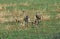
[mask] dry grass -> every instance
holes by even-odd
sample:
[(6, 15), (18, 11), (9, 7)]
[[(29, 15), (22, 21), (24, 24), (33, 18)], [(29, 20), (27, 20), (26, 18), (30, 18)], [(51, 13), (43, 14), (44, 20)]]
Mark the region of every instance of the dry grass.
[(56, 17), (56, 19), (59, 19), (60, 18), (60, 14), (57, 14)]
[(25, 3), (20, 3), (19, 5), (23, 6), (27, 6), (31, 5), (27, 2), (23, 2)]
[[(42, 13), (46, 13), (46, 12), (45, 8), (44, 10), (33, 10), (35, 9), (31, 10), (25, 10), (24, 12), (21, 10), (17, 10), (16, 8), (12, 10), (12, 12), (5, 11), (1, 11), (0, 16), (1, 17), (5, 18), (3, 17), (8, 16), (13, 16), (9, 18), (6, 18), (6, 20), (4, 19), (6, 21), (11, 21), (9, 22), (15, 21), (15, 19), (19, 20), (19, 21), (23, 22), (23, 18), (27, 15), (28, 15), (30, 19), (28, 20), (30, 21), (34, 21), (35, 19), (36, 12), (37, 12), (41, 15), (39, 16), (42, 16), (42, 20), (50, 20), (50, 16), (44, 14)], [(2, 21), (3, 21), (3, 20), (2, 19)]]
[(11, 4), (0, 4), (0, 6), (6, 7), (9, 6), (16, 6), (15, 2), (14, 4), (10, 3)]
[(57, 11), (56, 12), (60, 13), (60, 8), (59, 8), (55, 10)]
[(52, 16), (46, 15), (42, 15), (42, 19), (43, 21), (47, 20), (51, 20), (50, 16), (51, 17)]
[(3, 28), (6, 30), (13, 31), (14, 30), (18, 30), (18, 27), (13, 25), (8, 25)]
[(0, 23), (1, 23), (5, 22), (5, 18), (0, 18)]

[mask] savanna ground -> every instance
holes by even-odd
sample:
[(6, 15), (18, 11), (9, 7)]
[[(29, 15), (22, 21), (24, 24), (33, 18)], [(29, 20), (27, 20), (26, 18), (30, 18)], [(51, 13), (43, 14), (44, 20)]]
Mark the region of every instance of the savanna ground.
[[(56, 36), (56, 35), (60, 36), (59, 32), (60, 34), (60, 0), (0, 0), (0, 39), (54, 39), (54, 38), (57, 39), (57, 38), (55, 38)], [(29, 17), (33, 20), (31, 21), (35, 20), (33, 19), (35, 14), (37, 13), (35, 12), (39, 12), (39, 14), (41, 14), (43, 18), (42, 19), (38, 26), (37, 27), (33, 25), (28, 24), (30, 25), (27, 27), (23, 25), (22, 26), (20, 22), (16, 22), (15, 19), (16, 18), (21, 21), (24, 21), (22, 19), (25, 15), (29, 15)], [(22, 12), (25, 11), (24, 13)], [(59, 39), (60, 39), (59, 37), (58, 39)]]

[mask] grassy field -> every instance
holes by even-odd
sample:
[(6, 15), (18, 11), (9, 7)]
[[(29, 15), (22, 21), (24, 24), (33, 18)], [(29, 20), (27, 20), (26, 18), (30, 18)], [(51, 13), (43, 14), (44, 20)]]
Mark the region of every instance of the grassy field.
[[(60, 35), (60, 0), (0, 0), (0, 39), (60, 39), (59, 37)], [(15, 20), (15, 16), (18, 20), (19, 18), (21, 22), (24, 20), (20, 19), (21, 17), (22, 19), (25, 15), (29, 15), (29, 17), (33, 20), (35, 19), (33, 19), (36, 13), (37, 12), (42, 15), (42, 21), (38, 24), (40, 25), (36, 26), (29, 24), (29, 26), (28, 27), (21, 25), (22, 24), (20, 22), (16, 22)], [(24, 14), (23, 12), (24, 10)]]

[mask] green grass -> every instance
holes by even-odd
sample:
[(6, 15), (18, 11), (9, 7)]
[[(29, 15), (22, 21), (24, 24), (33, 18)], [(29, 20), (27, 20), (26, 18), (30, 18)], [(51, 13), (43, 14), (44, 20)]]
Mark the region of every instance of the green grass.
[[(10, 31), (6, 30), (3, 29), (3, 30), (0, 30), (0, 36), (1, 39), (3, 38), (4, 39), (51, 39), (52, 38), (51, 35), (53, 35), (55, 33), (59, 33), (60, 31), (60, 27), (59, 20), (54, 21), (56, 20), (53, 20), (49, 21), (42, 21), (39, 26), (35, 27), (37, 26), (32, 26), (34, 27), (30, 26), (32, 27), (26, 30), (21, 30), (15, 29), (17, 30), (14, 29)], [(14, 22), (15, 23), (11, 22), (12, 23), (9, 22), (7, 23), (0, 24), (0, 29), (1, 29), (1, 26), (4, 26), (2, 28), (5, 26), (9, 25), (7, 24), (12, 25), (12, 24), (15, 25), (16, 28), (18, 26), (19, 28), (18, 22), (17, 24)]]

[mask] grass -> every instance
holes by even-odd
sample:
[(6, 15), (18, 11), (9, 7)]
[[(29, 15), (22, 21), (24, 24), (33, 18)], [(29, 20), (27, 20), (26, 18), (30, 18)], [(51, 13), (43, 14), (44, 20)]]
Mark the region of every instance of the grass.
[[(0, 0), (0, 4), (2, 4), (1, 6), (3, 6), (4, 7), (3, 4), (6, 4), (8, 5), (12, 3), (13, 5), (10, 5), (10, 6), (6, 6), (6, 9), (5, 10), (6, 12), (4, 12), (4, 10), (3, 11), (0, 11), (0, 12), (3, 12), (2, 16), (4, 13), (7, 14), (8, 13), (10, 14), (11, 13), (12, 15), (5, 15), (5, 16), (3, 16), (3, 18), (7, 19), (11, 17), (14, 17), (14, 16), (17, 17), (17, 15), (19, 15), (18, 17), (20, 17), (20, 15), (21, 15), (22, 18), (22, 15), (24, 15), (24, 14), (21, 15), (21, 13), (24, 13), (22, 12), (23, 10), (25, 11), (25, 15), (28, 14), (32, 19), (34, 15), (36, 14), (36, 12), (40, 12), (40, 14), (42, 14), (42, 15), (47, 15), (51, 17), (50, 20), (43, 20), (40, 22), (38, 26), (35, 25), (29, 25), (28, 27), (20, 25), (21, 24), (20, 22), (19, 23), (18, 22), (15, 22), (13, 21), (13, 22), (4, 22), (4, 23), (0, 23), (0, 39), (52, 39), (54, 37), (54, 35), (56, 35), (56, 33), (60, 33), (60, 18), (59, 19), (56, 19), (57, 14), (59, 14), (59, 12), (56, 12), (56, 9), (59, 9), (60, 8), (60, 5), (59, 4), (60, 4), (60, 0)], [(16, 12), (14, 11), (16, 9), (18, 11), (20, 10), (21, 12)], [(17, 4), (15, 6), (13, 6), (14, 4)], [(8, 12), (8, 10), (10, 11)], [(16, 15), (16, 13), (18, 14)], [(25, 4), (25, 3), (27, 3)], [(15, 15), (13, 16), (13, 15)], [(20, 14), (20, 15), (19, 15)], [(12, 20), (12, 19), (11, 19)]]
[[(48, 38), (51, 39), (51, 35), (53, 35), (54, 33), (59, 33), (60, 32), (60, 26), (59, 26), (60, 25), (58, 19), (57, 21), (54, 20), (54, 21), (42, 21), (40, 25), (36, 27), (35, 26), (32, 27), (31, 25), (31, 28), (28, 29), (26, 30), (24, 29), (22, 30), (17, 29), (17, 27), (19, 27), (18, 23), (17, 24), (15, 22), (14, 23), (12, 22), (11, 24), (9, 21), (8, 23), (3, 23), (3, 24), (0, 24), (0, 26), (2, 26), (2, 27), (0, 27), (0, 38), (2, 39), (3, 38), (3, 39), (48, 39)], [(2, 29), (2, 28), (4, 28), (4, 26), (7, 26), (9, 24), (10, 27), (13, 24), (14, 25), (12, 30), (6, 30), (6, 29)], [(15, 28), (16, 28), (16, 29)], [(2, 30), (1, 30), (2, 29)]]

